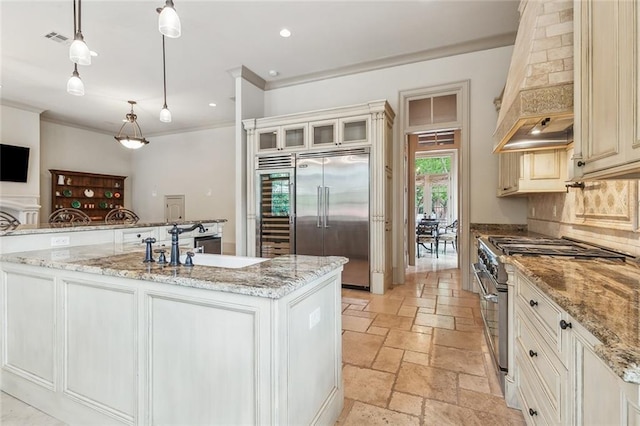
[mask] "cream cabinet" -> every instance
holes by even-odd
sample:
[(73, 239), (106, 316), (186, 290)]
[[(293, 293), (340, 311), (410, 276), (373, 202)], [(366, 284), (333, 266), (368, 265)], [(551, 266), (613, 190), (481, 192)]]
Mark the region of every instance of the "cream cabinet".
[[(247, 137), (247, 256), (255, 256), (260, 230), (260, 209), (256, 175), (266, 171), (295, 173), (295, 158), (301, 152), (324, 154), (345, 151), (353, 152), (352, 148), (368, 147), (369, 151), (369, 263), (371, 292), (382, 294), (391, 285), (392, 203), (392, 163), (393, 123), (395, 114), (386, 100), (378, 100), (361, 104), (293, 114), (244, 120), (243, 124)], [(305, 144), (296, 146), (293, 153), (285, 152), (290, 150), (283, 135), (283, 129), (307, 128), (308, 135)], [(270, 142), (262, 144), (261, 138), (267, 139), (269, 133)]]
[(567, 179), (567, 153), (565, 149), (557, 149), (555, 150), (545, 150), (526, 152), (515, 152), (499, 154), (499, 185), (497, 193), (500, 196), (526, 195), (532, 193), (555, 192), (562, 192), (566, 191), (565, 183)]
[(370, 115), (363, 115), (330, 120), (316, 121), (309, 123), (311, 136), (311, 148), (324, 148), (334, 146), (350, 145), (350, 146), (370, 144), (369, 134), (370, 134)]
[[(210, 289), (90, 273), (3, 262), (0, 266), (0, 290), (4, 297), (0, 309), (3, 320), (0, 336), (3, 343), (3, 363), (0, 373), (1, 389), (67, 424), (130, 426), (158, 424), (172, 425), (335, 425), (343, 406), (343, 397), (340, 298), (341, 267), (333, 270), (322, 269), (299, 288), (279, 298), (262, 297), (228, 292), (212, 278)], [(249, 272), (236, 269), (238, 283)], [(192, 273), (183, 267), (176, 275), (187, 277)], [(246, 286), (258, 288), (261, 283), (247, 282)], [(221, 268), (210, 268), (213, 278)]]
[(571, 381), (575, 390), (574, 423), (589, 425), (635, 425), (640, 424), (640, 411), (638, 411), (638, 386), (621, 380), (596, 354), (595, 347), (601, 343), (577, 322), (573, 322), (572, 336), (571, 369), (572, 373)]
[(602, 343), (547, 296), (517, 269), (514, 278), (515, 282), (513, 340), (515, 370), (514, 374), (520, 405), (528, 425), (548, 424), (579, 425), (640, 425), (640, 397), (638, 385), (625, 382), (613, 372), (597, 354), (595, 348)]
[(519, 176), (519, 169), (518, 164), (521, 153), (517, 152), (510, 153), (499, 154), (499, 167), (498, 171), (499, 175), (498, 180), (498, 196), (503, 196), (508, 195), (517, 191), (518, 180)]
[(572, 179), (640, 178), (640, 98), (639, 91), (640, 69), (638, 65), (640, 58), (640, 5), (637, 1), (621, 0), (575, 0), (574, 5), (575, 89), (575, 117), (574, 134), (576, 143), (575, 152), (572, 160), (574, 165)]
[(516, 302), (514, 318), (515, 379), (517, 384), (523, 413), (529, 424), (569, 424), (571, 405), (569, 401), (570, 389), (568, 381), (568, 371), (566, 364), (569, 352), (567, 331), (561, 327), (562, 321), (569, 322), (567, 314), (562, 310), (523, 276), (517, 274), (515, 290), (515, 298)]
[(114, 243), (117, 245), (137, 245), (144, 246), (143, 239), (152, 238), (159, 239), (158, 227), (140, 227), (138, 228), (127, 228), (114, 230)]
[(283, 151), (290, 152), (308, 149), (308, 127), (307, 123), (298, 124), (270, 127), (261, 129), (257, 132), (255, 140), (257, 152), (266, 153)]

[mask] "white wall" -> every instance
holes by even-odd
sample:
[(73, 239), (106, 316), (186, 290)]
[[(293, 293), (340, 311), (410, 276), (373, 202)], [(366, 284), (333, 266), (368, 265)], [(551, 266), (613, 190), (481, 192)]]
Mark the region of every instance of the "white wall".
[[(527, 210), (526, 199), (500, 199), (496, 197), (498, 177), (498, 157), (491, 153), (493, 144), (492, 137), (497, 121), (497, 115), (492, 101), (500, 94), (505, 82), (513, 46), (493, 49), (416, 63), (267, 91), (265, 95), (265, 115), (270, 116), (360, 103), (376, 99), (387, 99), (395, 112), (399, 112), (398, 100), (400, 91), (470, 79), (470, 99), (471, 191), (470, 222), (475, 223), (504, 223), (525, 224)], [(394, 143), (402, 143), (401, 139)]]
[(230, 126), (171, 135), (147, 137), (151, 142), (141, 149), (132, 152), (132, 162), (133, 208), (143, 221), (164, 221), (164, 195), (185, 195), (185, 220), (217, 219), (223, 218), (229, 221), (224, 228), (223, 237), (224, 253), (233, 252), (235, 243), (235, 162), (234, 127)]
[(38, 126), (40, 130), (41, 139), (40, 146), (41, 156), (40, 169), (41, 207), (40, 221), (44, 223), (51, 212), (51, 178), (50, 169), (57, 169), (84, 172), (128, 176), (125, 182), (125, 207), (132, 208), (132, 177), (131, 150), (124, 148), (115, 140), (113, 136), (45, 121), (41, 121)]
[[(236, 143), (235, 150), (235, 192), (236, 196), (235, 209), (235, 237), (236, 245), (234, 253), (237, 255), (247, 255), (247, 205), (246, 201), (247, 193), (247, 137), (243, 127), (242, 120), (249, 118), (256, 118), (263, 117), (264, 103), (264, 91), (238, 75), (235, 82), (236, 86), (236, 108), (235, 139)], [(227, 232), (231, 232), (232, 228), (228, 228)]]
[(40, 194), (40, 118), (38, 112), (25, 110), (3, 105), (0, 105), (0, 143), (10, 145), (30, 147), (27, 183), (9, 182), (0, 182), (0, 197), (12, 196), (25, 197), (33, 197), (38, 198)]

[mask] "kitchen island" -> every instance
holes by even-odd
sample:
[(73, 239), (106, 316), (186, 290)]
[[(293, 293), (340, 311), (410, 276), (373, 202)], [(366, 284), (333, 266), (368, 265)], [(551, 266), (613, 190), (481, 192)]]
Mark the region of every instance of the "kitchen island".
[(2, 390), (70, 424), (333, 424), (342, 410), (340, 291), (342, 266), (347, 260), (340, 257), (285, 256), (238, 268), (199, 266), (169, 266), (143, 262), (144, 252), (139, 249), (129, 250), (111, 243), (1, 254), (0, 261), (2, 304)]

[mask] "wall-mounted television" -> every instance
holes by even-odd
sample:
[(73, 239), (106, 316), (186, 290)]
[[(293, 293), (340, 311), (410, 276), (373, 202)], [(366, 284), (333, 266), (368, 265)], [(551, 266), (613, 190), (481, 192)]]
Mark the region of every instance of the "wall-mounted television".
[(27, 182), (30, 147), (28, 147), (0, 144), (0, 181), (21, 182)]

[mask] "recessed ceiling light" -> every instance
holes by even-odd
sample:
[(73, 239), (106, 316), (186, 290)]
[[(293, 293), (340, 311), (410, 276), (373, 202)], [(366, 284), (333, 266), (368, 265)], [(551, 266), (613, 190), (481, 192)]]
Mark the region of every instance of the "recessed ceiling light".
[(215, 104), (217, 103), (209, 103), (209, 106), (214, 107), (218, 106)]
[(280, 36), (286, 38), (291, 36), (291, 31), (285, 28), (283, 28), (280, 32)]
[(279, 72), (275, 70), (271, 70), (267, 73), (271, 76), (274, 77), (279, 75)]

